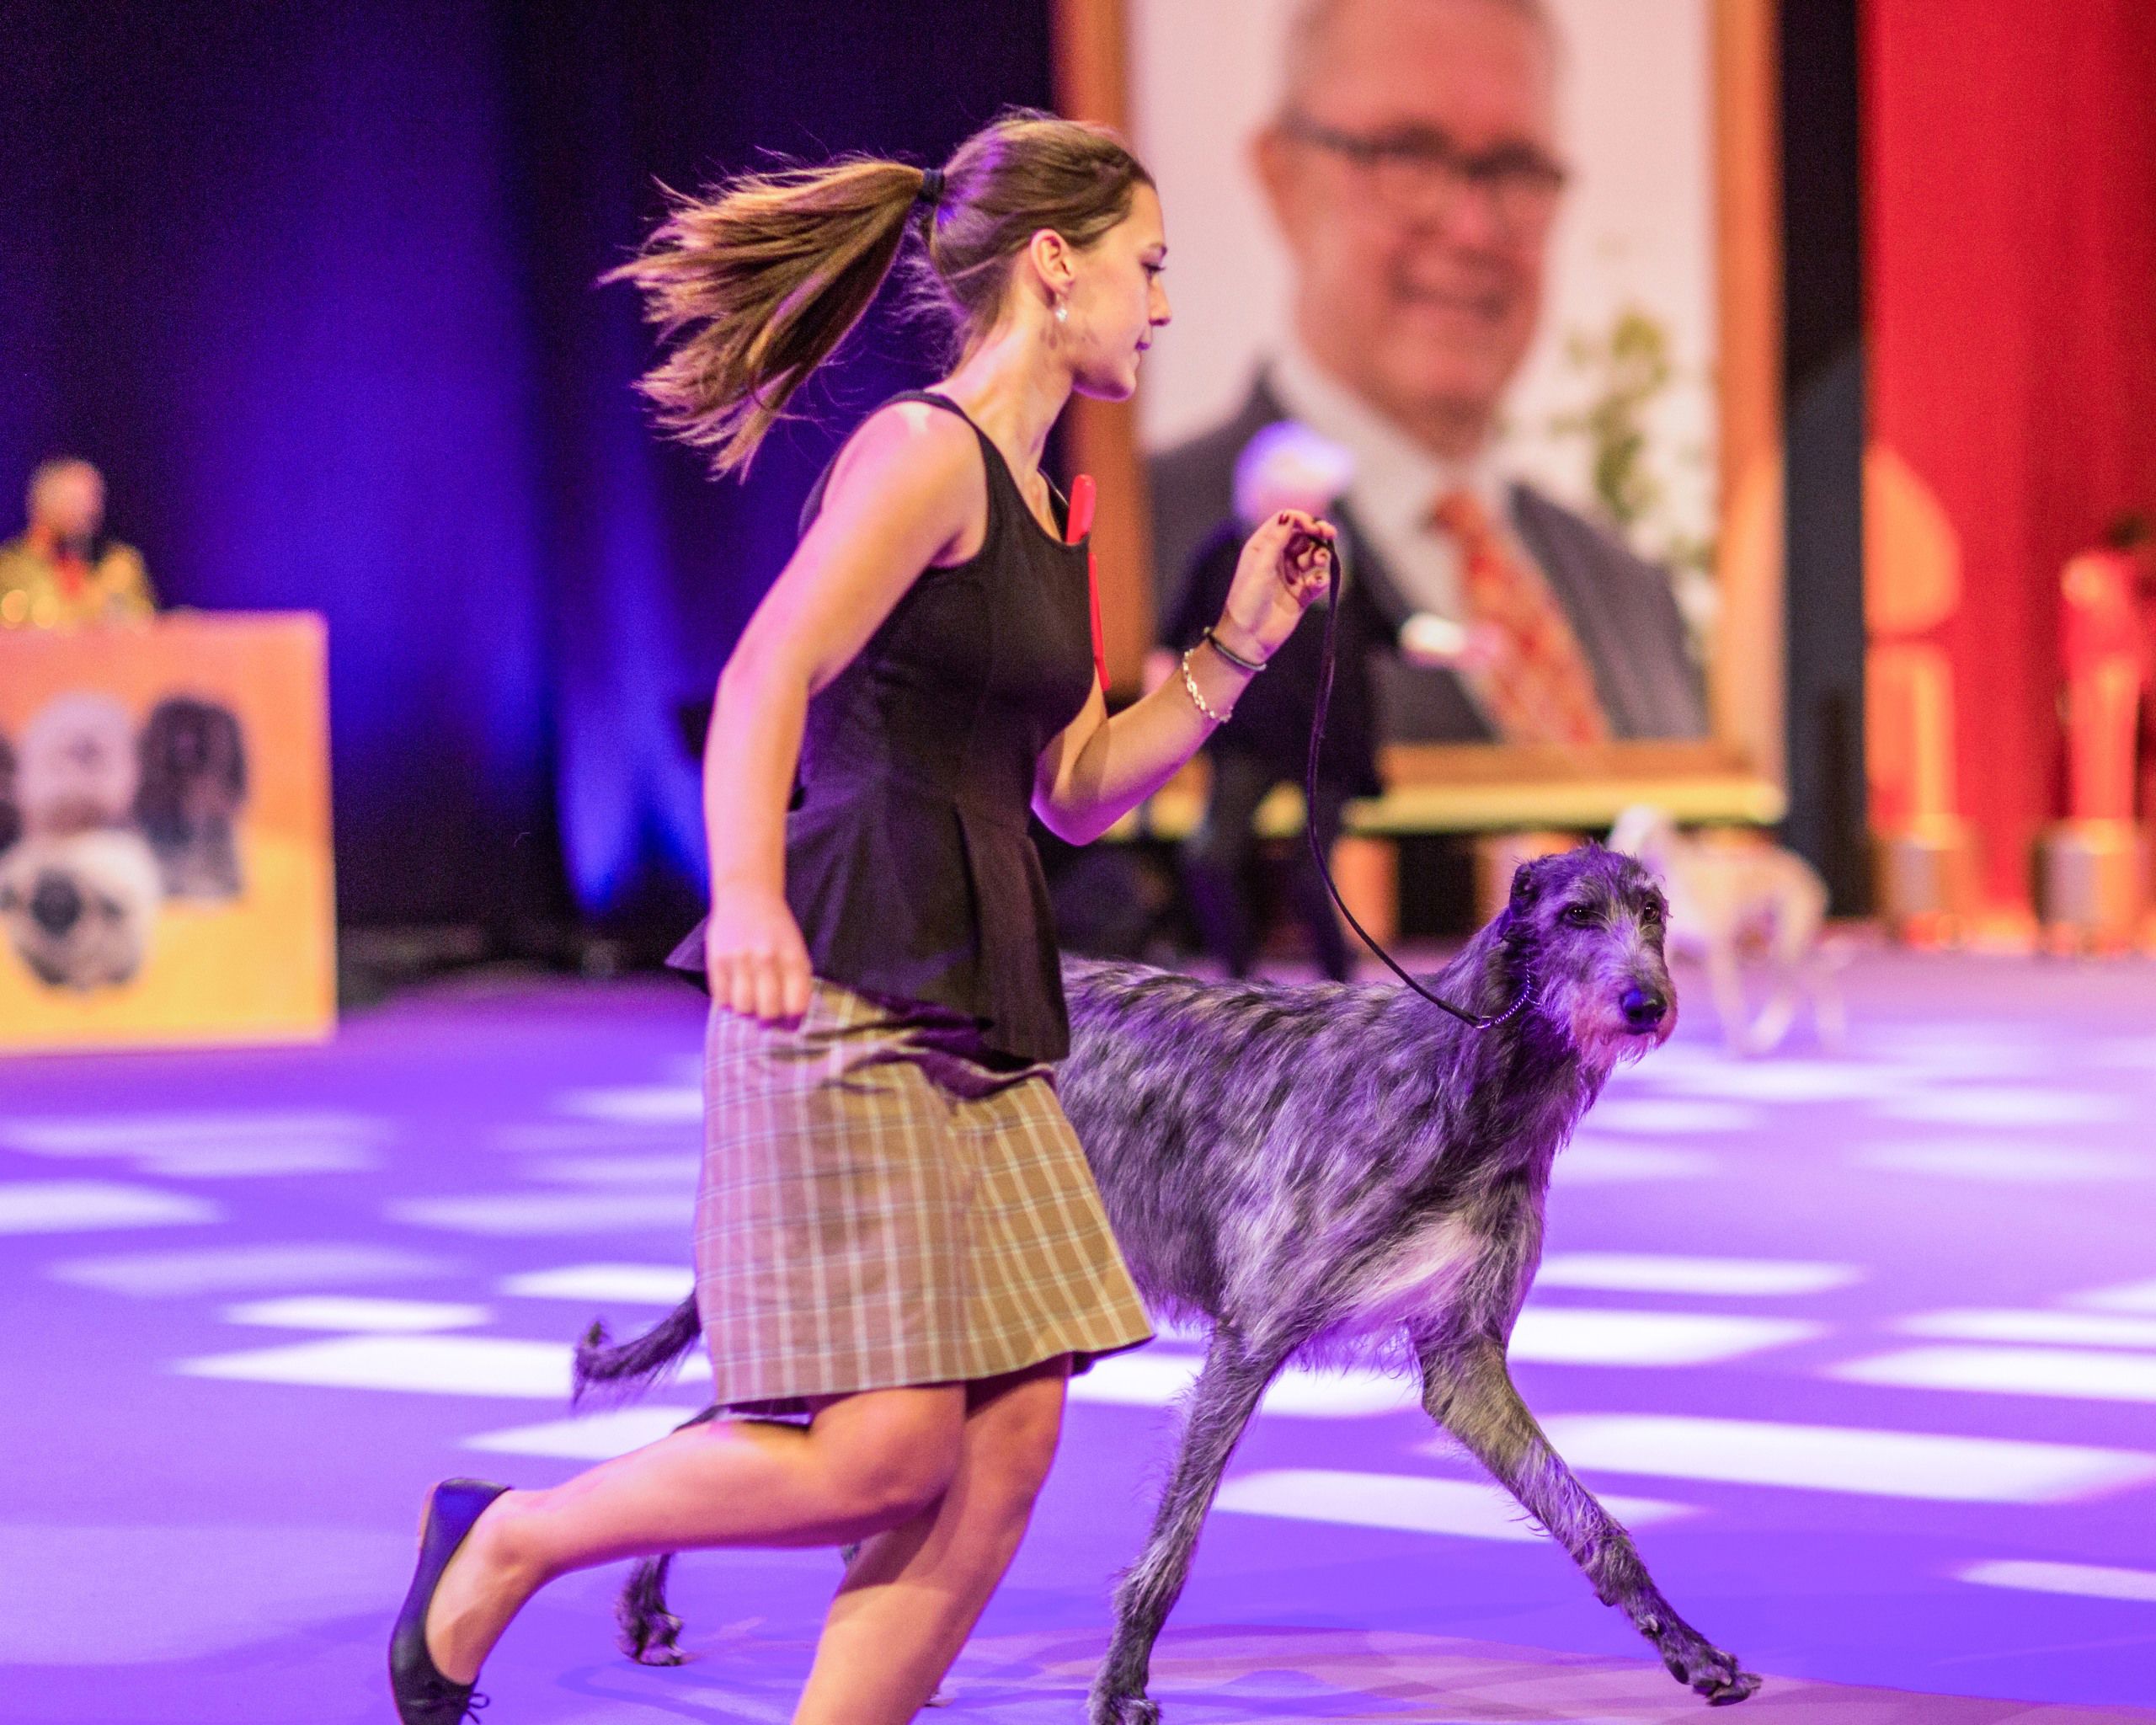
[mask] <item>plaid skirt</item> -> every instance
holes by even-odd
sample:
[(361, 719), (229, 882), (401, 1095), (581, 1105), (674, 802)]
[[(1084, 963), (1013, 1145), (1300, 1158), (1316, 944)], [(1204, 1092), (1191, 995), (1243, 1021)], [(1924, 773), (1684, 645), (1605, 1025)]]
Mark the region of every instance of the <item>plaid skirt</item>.
[(1069, 1354), (1074, 1370), (1152, 1335), (1047, 1065), (1001, 1065), (980, 1045), (974, 1020), (944, 1007), (871, 997), (819, 978), (797, 1024), (770, 1024), (713, 1006), (706, 1036), (706, 1140), (696, 1215), (696, 1295), (719, 1406), (747, 1413), (799, 1413), (805, 1397), (993, 1377)]

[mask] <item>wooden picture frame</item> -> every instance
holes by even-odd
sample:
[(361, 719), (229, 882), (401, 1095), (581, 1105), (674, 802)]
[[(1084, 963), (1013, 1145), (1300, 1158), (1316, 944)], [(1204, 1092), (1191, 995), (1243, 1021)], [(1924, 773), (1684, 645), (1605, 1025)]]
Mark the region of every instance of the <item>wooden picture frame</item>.
[[(1684, 821), (1771, 825), (1785, 813), (1780, 370), (1781, 334), (1776, 0), (1701, 0), (1708, 7), (1712, 52), (1721, 526), (1716, 569), (1721, 612), (1707, 681), (1712, 736), (1706, 741), (1621, 743), (1570, 753), (1499, 745), (1391, 745), (1385, 750), (1385, 795), (1349, 805), (1348, 830), (1368, 834), (1605, 827), (1627, 804), (1653, 802)], [(1106, 649), (1115, 693), (1134, 693), (1153, 628), (1145, 472), (1135, 405), (1077, 399), (1065, 423), (1070, 463), (1100, 483), (1096, 526)], [(1058, 107), (1066, 115), (1130, 131), (1126, 0), (1052, 0)], [(1196, 823), (1203, 778), (1194, 767), (1118, 830), (1176, 837)], [(1299, 823), (1299, 798), (1283, 790), (1260, 813), (1266, 830), (1292, 831)]]

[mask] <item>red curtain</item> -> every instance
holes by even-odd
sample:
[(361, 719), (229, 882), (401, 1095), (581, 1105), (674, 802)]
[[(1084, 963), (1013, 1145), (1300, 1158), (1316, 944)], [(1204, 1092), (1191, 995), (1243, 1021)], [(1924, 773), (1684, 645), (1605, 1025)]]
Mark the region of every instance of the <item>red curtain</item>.
[(2060, 774), (2058, 580), (2061, 567), (2125, 509), (2156, 509), (2156, 6), (2148, 0), (1868, 0), (1863, 26), (1870, 436), (1900, 456), (1943, 508), (1960, 547), (1961, 605), (1933, 633), (1952, 664), (1960, 803), (1981, 836), (1987, 898), (1994, 905), (2026, 902), (2030, 839), (2057, 809)]

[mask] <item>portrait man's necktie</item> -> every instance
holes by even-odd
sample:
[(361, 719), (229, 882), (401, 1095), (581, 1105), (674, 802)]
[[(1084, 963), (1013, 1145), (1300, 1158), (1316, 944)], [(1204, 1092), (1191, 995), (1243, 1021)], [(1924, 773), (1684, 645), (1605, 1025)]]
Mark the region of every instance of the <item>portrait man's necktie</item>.
[(1610, 732), (1589, 665), (1567, 618), (1539, 571), (1513, 549), (1478, 498), (1464, 489), (1441, 498), (1432, 511), (1433, 523), (1454, 536), (1460, 547), (1465, 598), (1471, 622), (1494, 628), (1503, 645), (1494, 664), (1465, 674), (1503, 741), (1580, 745), (1608, 741)]

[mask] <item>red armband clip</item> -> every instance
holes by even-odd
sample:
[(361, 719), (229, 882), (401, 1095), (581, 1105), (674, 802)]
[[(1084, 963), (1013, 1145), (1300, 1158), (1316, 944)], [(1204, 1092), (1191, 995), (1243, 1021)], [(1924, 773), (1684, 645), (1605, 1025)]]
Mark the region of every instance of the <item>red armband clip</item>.
[[(1091, 530), (1097, 496), (1096, 483), (1089, 474), (1076, 475), (1071, 484), (1067, 519), (1066, 542), (1074, 544), (1087, 538)], [(1091, 544), (1087, 545), (1087, 561), (1091, 645), (1097, 675), (1104, 697), (1108, 685), (1098, 585), (1097, 558)]]

